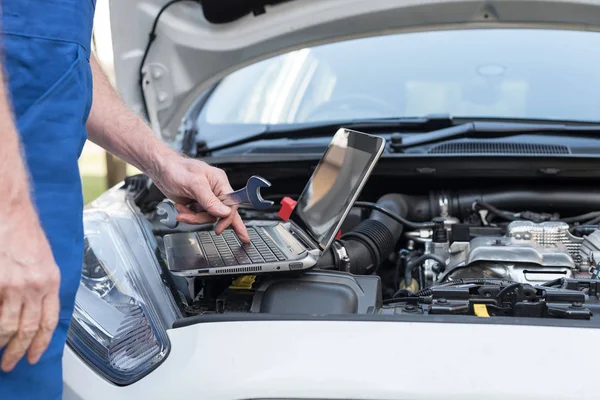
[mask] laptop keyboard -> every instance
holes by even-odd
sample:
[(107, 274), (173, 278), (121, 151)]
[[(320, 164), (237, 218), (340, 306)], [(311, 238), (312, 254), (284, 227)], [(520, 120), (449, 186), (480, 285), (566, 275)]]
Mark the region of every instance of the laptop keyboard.
[(251, 227), (247, 227), (251, 242), (247, 244), (242, 243), (234, 232), (229, 229), (224, 231), (221, 235), (216, 235), (215, 231), (202, 231), (196, 233), (199, 242), (211, 267), (217, 267), (250, 264), (258, 264), (266, 262), (270, 262), (283, 261), (287, 259), (263, 230)]

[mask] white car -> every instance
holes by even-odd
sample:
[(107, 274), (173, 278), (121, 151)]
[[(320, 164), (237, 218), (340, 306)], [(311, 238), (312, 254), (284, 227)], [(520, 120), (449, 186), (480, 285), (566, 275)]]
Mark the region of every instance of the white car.
[(334, 254), (306, 273), (184, 278), (171, 274), (163, 238), (167, 234), (211, 230), (211, 226), (164, 227), (155, 209), (163, 196), (144, 175), (131, 177), (93, 202), (85, 211), (86, 252), (75, 312), (64, 357), (64, 399), (567, 399), (598, 399), (600, 391), (592, 382), (600, 357), (600, 282), (596, 265), (600, 251), (600, 4), (592, 0), (293, 0), (219, 1), (113, 0), (110, 6), (117, 88), (128, 103), (147, 116), (155, 132), (176, 149), (225, 169), (233, 187), (242, 187), (250, 175), (262, 175), (273, 184), (263, 194), (277, 205), (266, 211), (240, 209), (244, 219), (278, 221), (278, 204), (297, 198), (334, 133), (340, 126), (378, 135), (388, 143), (356, 206), (345, 220)]

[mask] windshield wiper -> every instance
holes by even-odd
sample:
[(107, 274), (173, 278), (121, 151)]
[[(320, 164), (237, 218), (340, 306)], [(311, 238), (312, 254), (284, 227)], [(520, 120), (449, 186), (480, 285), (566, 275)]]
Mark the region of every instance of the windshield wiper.
[(600, 125), (569, 125), (557, 123), (531, 123), (509, 122), (479, 121), (474, 121), (440, 129), (417, 135), (407, 137), (403, 137), (401, 143), (394, 144), (394, 149), (404, 149), (461, 138), (497, 138), (513, 136), (524, 134), (563, 135), (566, 133), (575, 133), (579, 137), (586, 137), (597, 138), (600, 133)]
[(224, 144), (198, 150), (203, 155), (218, 151), (261, 140), (282, 139), (300, 139), (329, 136), (333, 136), (339, 128), (344, 128), (373, 133), (395, 132), (399, 131), (408, 132), (428, 132), (454, 126), (453, 120), (449, 115), (442, 114), (420, 117), (408, 117), (377, 119), (364, 119), (337, 121), (322, 123), (290, 124), (262, 125), (261, 130)]

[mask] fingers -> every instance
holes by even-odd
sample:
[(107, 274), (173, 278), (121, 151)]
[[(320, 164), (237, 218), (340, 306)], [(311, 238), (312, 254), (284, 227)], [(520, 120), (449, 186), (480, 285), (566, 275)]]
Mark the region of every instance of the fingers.
[(39, 328), (29, 348), (28, 357), (28, 361), (30, 364), (34, 364), (38, 362), (41, 356), (47, 348), (58, 323), (60, 308), (60, 303), (58, 295), (58, 290), (52, 294), (47, 295), (42, 301), (41, 316)]
[(218, 236), (226, 229), (231, 226), (238, 236), (243, 243), (249, 243), (250, 239), (246, 228), (237, 210), (237, 205), (232, 208), (232, 213), (229, 217), (219, 220), (215, 228), (215, 232)]
[(4, 348), (18, 331), (22, 305), (23, 301), (22, 297), (14, 291), (8, 291), (8, 289), (3, 297), (0, 312), (0, 349)]
[(247, 229), (241, 217), (237, 211), (236, 210), (234, 218), (231, 225), (233, 229), (236, 233), (240, 240), (245, 243), (250, 243), (250, 237), (249, 237)]
[(205, 185), (199, 185), (194, 188), (195, 191), (194, 194), (196, 198), (195, 200), (211, 215), (215, 217), (221, 218), (225, 218), (231, 215), (231, 208), (223, 204), (216, 196), (213, 192), (210, 186), (207, 184)]
[(230, 215), (225, 218), (220, 219), (217, 223), (215, 227), (215, 234), (220, 235), (226, 228), (230, 226), (234, 218), (237, 213), (237, 206), (232, 206), (231, 209), (232, 211)]
[(30, 346), (39, 328), (41, 312), (41, 302), (38, 297), (37, 302), (34, 299), (28, 298), (24, 303), (22, 311), (20, 324), (17, 332), (11, 339), (4, 352), (1, 363), (1, 369), (5, 372), (10, 372), (22, 358), (27, 350)]
[(206, 212), (196, 213), (192, 211), (187, 207), (181, 204), (176, 204), (175, 206), (178, 213), (177, 218), (176, 216), (177, 221), (189, 224), (195, 224), (212, 223), (216, 221), (216, 217), (212, 216)]

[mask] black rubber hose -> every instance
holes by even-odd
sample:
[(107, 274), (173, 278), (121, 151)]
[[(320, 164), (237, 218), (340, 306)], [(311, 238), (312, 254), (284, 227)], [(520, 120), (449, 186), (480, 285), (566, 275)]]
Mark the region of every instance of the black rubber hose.
[(600, 189), (581, 188), (569, 190), (540, 189), (534, 190), (516, 190), (507, 188), (506, 190), (481, 191), (464, 190), (447, 192), (432, 192), (426, 196), (412, 196), (400, 194), (391, 194), (383, 197), (392, 198), (406, 207), (406, 214), (402, 216), (411, 221), (429, 221), (433, 218), (442, 214), (440, 199), (447, 199), (448, 213), (453, 216), (463, 219), (472, 214), (472, 205), (477, 201), (493, 205), (496, 209), (521, 210), (525, 208), (534, 211), (557, 212), (568, 216), (580, 214), (582, 210), (589, 212), (597, 211), (600, 203)]
[[(363, 221), (353, 230), (343, 235), (340, 241), (345, 248), (350, 260), (350, 272), (356, 274), (366, 274), (375, 271), (394, 249), (403, 232), (404, 227), (397, 219), (376, 210), (370, 214), (369, 218)], [(381, 197), (376, 204), (379, 210), (383, 209), (401, 218), (405, 218), (407, 213), (407, 205), (404, 196), (392, 194)], [(325, 269), (339, 269), (339, 264), (333, 248), (323, 254), (315, 267)]]
[(434, 227), (436, 225), (434, 223), (422, 222), (416, 222), (410, 221), (399, 214), (394, 213), (385, 208), (373, 203), (367, 202), (357, 202), (353, 205), (356, 207), (370, 209), (382, 214), (392, 219), (403, 226), (413, 229), (429, 229)]
[[(562, 191), (545, 189), (535, 190), (511, 190), (487, 192), (463, 191), (456, 192), (449, 195), (449, 210), (450, 214), (459, 218), (464, 218), (472, 213), (472, 204), (477, 201), (490, 204), (499, 209), (519, 210), (526, 208), (535, 211), (552, 211), (567, 215), (580, 214), (581, 210), (590, 211), (597, 211), (600, 203), (600, 190), (587, 188), (586, 189), (566, 190)], [(439, 214), (439, 205), (432, 210), (434, 215)]]
[(412, 272), (414, 268), (420, 266), (424, 261), (429, 260), (433, 260), (442, 266), (445, 266), (445, 260), (438, 256), (434, 254), (423, 254), (417, 258), (408, 262), (406, 266), (404, 275), (405, 285), (408, 286), (412, 283)]

